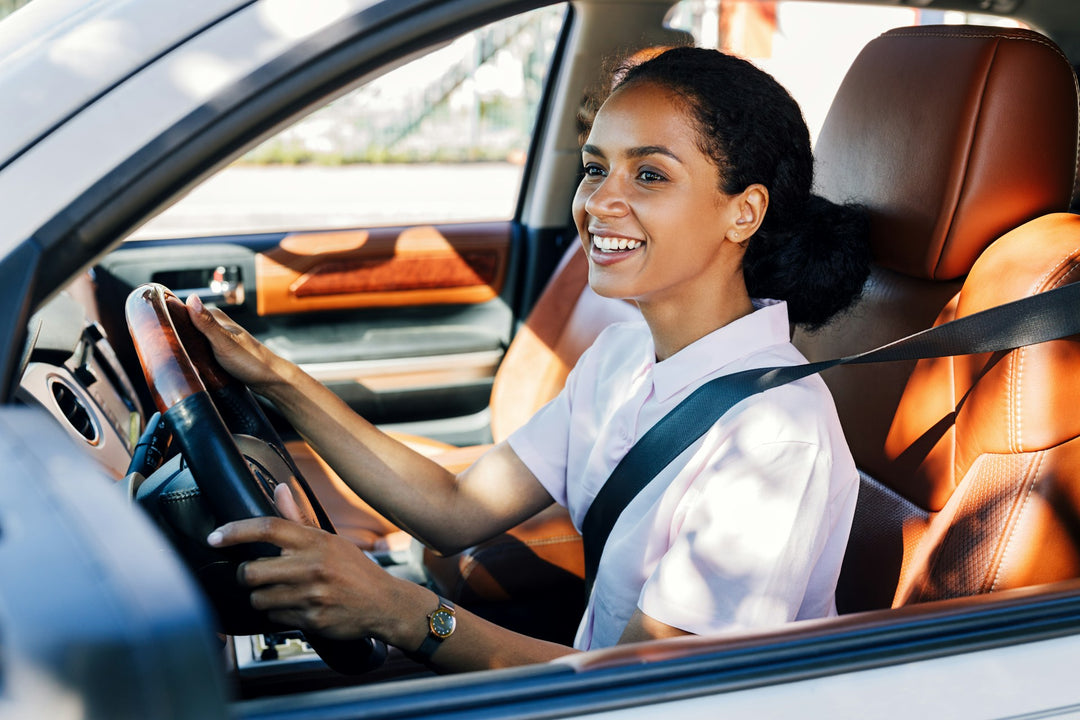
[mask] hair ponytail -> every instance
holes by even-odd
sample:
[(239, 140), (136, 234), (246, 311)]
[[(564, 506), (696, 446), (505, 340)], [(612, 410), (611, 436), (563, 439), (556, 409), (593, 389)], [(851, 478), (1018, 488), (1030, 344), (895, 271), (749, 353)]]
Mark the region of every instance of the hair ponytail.
[(781, 229), (763, 227), (749, 242), (743, 262), (743, 272), (748, 291), (753, 296), (784, 300), (788, 303), (790, 321), (811, 330), (818, 329), (839, 313), (849, 308), (859, 297), (869, 272), (868, 220), (863, 208), (853, 204), (839, 205), (813, 194), (807, 201), (803, 214)]

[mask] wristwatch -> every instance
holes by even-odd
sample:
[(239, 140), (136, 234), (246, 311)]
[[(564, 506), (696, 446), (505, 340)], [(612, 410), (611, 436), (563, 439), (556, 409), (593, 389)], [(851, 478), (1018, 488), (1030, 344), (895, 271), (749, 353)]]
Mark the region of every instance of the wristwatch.
[(428, 661), (440, 646), (442, 642), (452, 634), (456, 628), (455, 605), (448, 600), (438, 596), (439, 606), (427, 616), (428, 626), (428, 634), (415, 654), (420, 660)]

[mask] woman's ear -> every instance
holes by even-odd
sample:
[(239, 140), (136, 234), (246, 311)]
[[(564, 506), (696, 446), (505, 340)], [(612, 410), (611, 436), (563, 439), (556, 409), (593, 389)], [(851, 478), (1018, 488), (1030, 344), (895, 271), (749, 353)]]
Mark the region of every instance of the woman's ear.
[(763, 221), (769, 202), (769, 196), (768, 189), (762, 184), (752, 184), (737, 195), (733, 197), (737, 213), (728, 236), (733, 241), (739, 244), (744, 244), (758, 229)]

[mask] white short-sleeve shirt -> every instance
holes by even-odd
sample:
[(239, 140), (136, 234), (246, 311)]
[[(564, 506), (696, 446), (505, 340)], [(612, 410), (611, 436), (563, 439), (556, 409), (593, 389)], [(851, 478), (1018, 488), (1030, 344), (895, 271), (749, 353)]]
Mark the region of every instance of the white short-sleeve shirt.
[[(857, 499), (858, 477), (827, 388), (819, 377), (813, 376), (742, 400), (674, 461), (626, 507), (609, 536), (574, 647), (585, 649), (614, 646), (637, 608), (658, 621), (697, 635), (835, 615), (835, 589)], [(651, 333), (643, 321), (614, 324), (605, 329), (573, 369), (562, 392), (508, 439), (511, 447), (557, 502), (567, 507), (578, 530), (593, 499), (620, 459), (647, 430), (706, 380), (748, 368), (797, 364), (806, 361), (790, 342), (786, 304), (770, 303), (702, 338), (661, 362), (656, 362)]]

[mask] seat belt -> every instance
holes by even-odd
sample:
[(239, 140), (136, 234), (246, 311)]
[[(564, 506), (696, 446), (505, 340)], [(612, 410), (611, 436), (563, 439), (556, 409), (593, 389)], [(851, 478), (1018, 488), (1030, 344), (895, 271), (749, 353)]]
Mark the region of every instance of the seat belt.
[(854, 355), (807, 364), (752, 369), (712, 379), (695, 390), (645, 433), (619, 462), (590, 505), (582, 525), (585, 560), (586, 598), (590, 595), (604, 546), (616, 521), (629, 502), (671, 462), (706, 432), (733, 406), (747, 397), (797, 380), (838, 365), (876, 363), (1005, 351), (1080, 333), (1080, 282), (1007, 303), (921, 331), (878, 348)]

